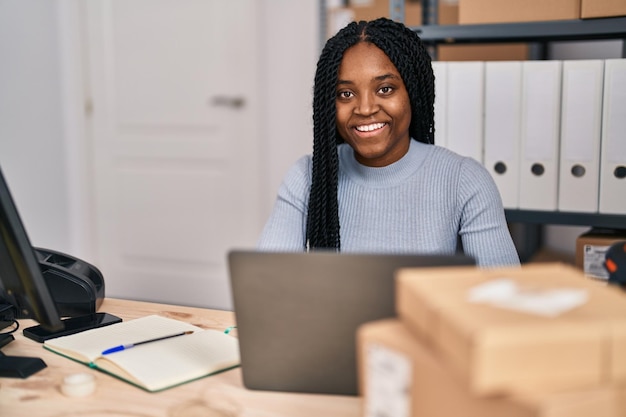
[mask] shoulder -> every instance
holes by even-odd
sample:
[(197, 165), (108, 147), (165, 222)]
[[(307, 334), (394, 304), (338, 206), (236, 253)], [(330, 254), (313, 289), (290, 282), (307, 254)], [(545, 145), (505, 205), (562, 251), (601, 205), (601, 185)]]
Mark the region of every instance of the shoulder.
[(447, 161), (455, 163), (460, 164), (467, 160), (473, 160), (473, 159), (463, 156), (447, 148), (438, 145), (420, 144), (420, 146), (430, 148), (430, 158), (432, 158), (443, 161)]
[(287, 171), (283, 179), (280, 190), (282, 193), (286, 192), (290, 194), (300, 194), (308, 191), (311, 182), (312, 160), (311, 155), (304, 155), (297, 160)]
[(481, 163), (472, 158), (461, 155), (449, 149), (436, 145), (420, 144), (418, 145), (428, 152), (427, 160), (433, 168), (444, 172), (448, 175), (455, 173), (462, 176), (467, 175), (474, 175), (483, 171), (488, 174), (488, 172)]
[(312, 155), (304, 155), (297, 159), (291, 166), (286, 173), (285, 180), (309, 177), (312, 169)]
[(464, 156), (444, 147), (431, 145), (423, 145), (430, 146), (431, 150), (428, 160), (434, 171), (433, 174), (442, 177), (442, 181), (449, 181), (447, 184), (454, 183), (457, 190), (475, 190), (482, 190), (491, 193), (495, 191), (497, 187), (491, 175), (482, 163), (470, 157)]
[(457, 165), (462, 170), (470, 172), (478, 171), (483, 172), (488, 172), (482, 164), (473, 158), (461, 155), (449, 149), (436, 145), (422, 145), (431, 147), (432, 149), (430, 158), (443, 163), (447, 163)]

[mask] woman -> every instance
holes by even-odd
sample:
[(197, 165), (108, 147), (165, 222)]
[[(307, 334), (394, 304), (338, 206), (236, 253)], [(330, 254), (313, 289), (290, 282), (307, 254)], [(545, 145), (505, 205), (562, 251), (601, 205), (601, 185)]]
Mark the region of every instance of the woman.
[(430, 58), (417, 34), (402, 24), (383, 18), (368, 22), (350, 23), (326, 43), (318, 62), (315, 80), (313, 109), (314, 129), (313, 155), (302, 157), (288, 172), (280, 188), (275, 206), (258, 243), (259, 250), (290, 251), (318, 249), (355, 252), (421, 253), (451, 254), (456, 251), (459, 236), (465, 253), (475, 258), (479, 266), (519, 265), (519, 259), (508, 230), (499, 193), (489, 173), (476, 161), (434, 145), (434, 78)]

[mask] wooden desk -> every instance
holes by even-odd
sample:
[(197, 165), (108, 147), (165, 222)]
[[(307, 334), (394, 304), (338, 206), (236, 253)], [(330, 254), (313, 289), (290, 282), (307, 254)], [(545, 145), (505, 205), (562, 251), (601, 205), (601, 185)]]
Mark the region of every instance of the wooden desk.
[[(13, 342), (1, 349), (7, 355), (41, 357), (48, 367), (26, 379), (0, 378), (0, 416), (51, 417), (209, 417), (275, 417), (279, 416), (354, 417), (361, 415), (361, 399), (357, 397), (289, 393), (249, 390), (243, 387), (240, 368), (221, 373), (157, 393), (149, 393), (105, 374), (45, 350), (42, 345), (24, 337), (21, 330), (36, 323), (29, 320), (23, 320)], [(100, 310), (114, 314), (126, 320), (152, 314), (157, 314), (183, 320), (202, 327), (223, 330), (235, 324), (233, 312), (113, 299), (106, 299)], [(72, 398), (63, 395), (59, 389), (65, 376), (81, 372), (92, 373), (96, 379), (97, 387), (95, 394), (82, 398)]]

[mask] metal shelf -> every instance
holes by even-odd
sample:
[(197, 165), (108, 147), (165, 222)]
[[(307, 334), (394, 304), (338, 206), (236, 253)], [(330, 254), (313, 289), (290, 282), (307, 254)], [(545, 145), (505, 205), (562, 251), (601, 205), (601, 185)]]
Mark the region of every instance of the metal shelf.
[(615, 39), (626, 39), (626, 17), (616, 17), (614, 18), (588, 19), (536, 22), (484, 24), (450, 25), (425, 25), (410, 28), (417, 32), (424, 43), (430, 44), (471, 43), (537, 42), (588, 40)]
[(508, 222), (515, 223), (540, 224), (568, 225), (577, 226), (587, 226), (599, 228), (618, 229), (626, 230), (626, 215), (603, 214), (597, 213), (583, 213), (551, 211), (540, 211), (518, 210), (506, 209), (505, 214)]

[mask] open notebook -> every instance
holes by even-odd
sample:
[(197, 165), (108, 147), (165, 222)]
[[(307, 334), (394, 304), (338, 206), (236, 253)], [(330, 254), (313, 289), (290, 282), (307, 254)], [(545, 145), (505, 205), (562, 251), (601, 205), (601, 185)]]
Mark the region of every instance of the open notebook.
[[(148, 391), (159, 391), (238, 366), (240, 362), (237, 339), (221, 331), (201, 328), (182, 321), (156, 315), (144, 317), (45, 341), (44, 348), (114, 376)], [(163, 337), (193, 330), (193, 333), (142, 344), (109, 354), (103, 355), (105, 350), (121, 345), (126, 345)]]

